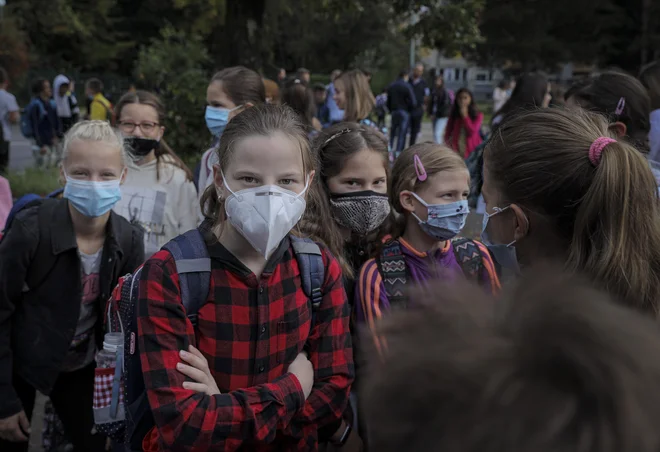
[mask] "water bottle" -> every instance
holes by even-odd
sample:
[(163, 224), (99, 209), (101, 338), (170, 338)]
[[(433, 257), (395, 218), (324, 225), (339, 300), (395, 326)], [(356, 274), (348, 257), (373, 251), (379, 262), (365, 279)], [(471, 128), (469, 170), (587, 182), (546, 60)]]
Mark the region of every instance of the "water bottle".
[(103, 349), (97, 353), (96, 360), (97, 368), (113, 368), (116, 366), (117, 354), (118, 349), (123, 353), (123, 334), (119, 332), (114, 332), (110, 333), (105, 333), (103, 344)]

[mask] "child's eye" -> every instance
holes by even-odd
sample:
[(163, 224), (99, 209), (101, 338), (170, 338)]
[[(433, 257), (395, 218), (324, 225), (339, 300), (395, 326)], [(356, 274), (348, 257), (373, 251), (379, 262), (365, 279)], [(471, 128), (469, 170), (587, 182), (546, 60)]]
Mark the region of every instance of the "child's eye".
[(464, 192), (463, 194), (463, 198), (467, 199), (469, 195), (469, 192)]
[(385, 184), (385, 180), (383, 179), (379, 180), (378, 180), (374, 182), (374, 185), (381, 185)]
[(348, 180), (350, 181), (346, 181), (346, 184), (352, 187), (357, 186), (359, 184), (358, 181), (352, 180)]
[(255, 181), (257, 180), (253, 177), (245, 176), (246, 177), (242, 177), (241, 180), (249, 184), (257, 182)]
[(289, 185), (295, 182), (294, 181), (293, 179), (283, 179), (280, 181), (280, 185)]

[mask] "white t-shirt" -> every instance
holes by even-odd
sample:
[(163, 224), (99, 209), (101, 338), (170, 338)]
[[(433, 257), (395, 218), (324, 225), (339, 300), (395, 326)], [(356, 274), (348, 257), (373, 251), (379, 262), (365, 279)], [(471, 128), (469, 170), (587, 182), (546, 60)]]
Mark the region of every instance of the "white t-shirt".
[[(200, 210), (197, 192), (192, 181), (187, 180), (185, 171), (169, 162), (174, 161), (165, 155), (161, 160), (161, 164), (157, 165), (157, 159), (139, 167), (131, 162), (128, 166), (128, 173), (125, 183), (121, 186), (122, 198), (115, 206), (113, 210), (134, 224), (140, 225), (144, 229), (145, 252), (145, 258), (148, 258), (159, 250), (162, 246), (175, 237), (197, 227), (199, 222)], [(160, 173), (159, 181), (157, 177), (157, 166)]]
[(10, 142), (12, 137), (11, 134), (11, 125), (8, 117), (10, 112), (15, 112), (20, 111), (15, 97), (4, 89), (0, 89), (0, 121), (3, 131), (4, 141)]

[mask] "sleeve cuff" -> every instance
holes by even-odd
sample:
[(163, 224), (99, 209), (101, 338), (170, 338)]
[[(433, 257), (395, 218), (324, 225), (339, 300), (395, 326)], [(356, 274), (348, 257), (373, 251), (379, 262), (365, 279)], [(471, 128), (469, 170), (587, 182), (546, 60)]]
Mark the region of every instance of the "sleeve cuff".
[(282, 399), (289, 412), (293, 413), (299, 411), (305, 405), (305, 396), (301, 385), (297, 377), (293, 374), (289, 372), (275, 380), (274, 382), (278, 387), (278, 394)]

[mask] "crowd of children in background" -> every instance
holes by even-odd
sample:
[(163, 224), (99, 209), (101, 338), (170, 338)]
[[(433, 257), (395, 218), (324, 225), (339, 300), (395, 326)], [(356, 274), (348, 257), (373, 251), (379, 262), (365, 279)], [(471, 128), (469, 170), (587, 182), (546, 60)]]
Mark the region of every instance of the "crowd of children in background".
[[(565, 107), (551, 103), (551, 85), (542, 73), (530, 73), (497, 87), (489, 135), (483, 133), (484, 116), (468, 88), (449, 92), (440, 76), (428, 87), (420, 64), (374, 98), (368, 74), (360, 70), (334, 73), (330, 86), (314, 85), (306, 68), (289, 79), (282, 69), (275, 83), (244, 67), (225, 68), (212, 77), (206, 91), (205, 117), (210, 145), (192, 172), (166, 143), (165, 107), (156, 94), (140, 90), (126, 93), (113, 106), (103, 95), (102, 82), (88, 79), (86, 121), (67, 77), (37, 81), (20, 125), (40, 166), (59, 164), (63, 193), (13, 206), (7, 180), (0, 178), (0, 223), (9, 217), (0, 244), (0, 450), (27, 451), (36, 391), (49, 395), (48, 451), (72, 443), (74, 450), (272, 450), (423, 451), (427, 450), (652, 451), (660, 447), (660, 435), (652, 425), (660, 405), (654, 389), (660, 371), (652, 364), (660, 346), (656, 322), (660, 309), (660, 171), (660, 62), (644, 68), (639, 79), (611, 70), (575, 83), (564, 93)], [(19, 118), (17, 104), (5, 90), (7, 76), (0, 68), (0, 115), (4, 141)], [(481, 239), (463, 235), (471, 206), (484, 212)], [(132, 420), (118, 432), (99, 424), (99, 416), (118, 411)], [(96, 352), (116, 351), (118, 373), (96, 370)], [(416, 143), (425, 112), (431, 117), (434, 142)], [(388, 111), (392, 120), (389, 137), (384, 121)], [(127, 392), (117, 398), (121, 379)]]

